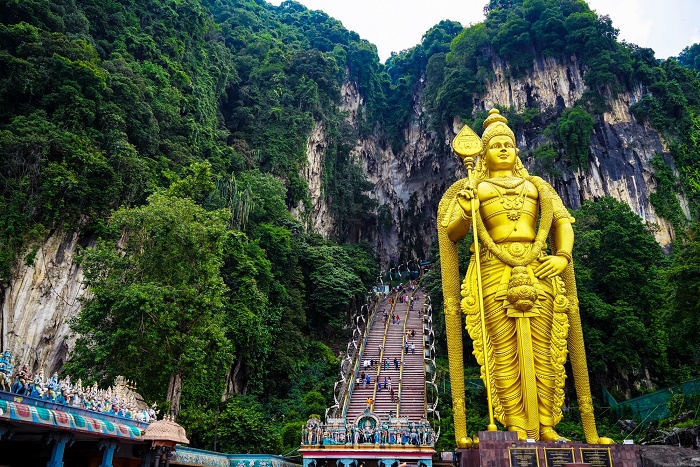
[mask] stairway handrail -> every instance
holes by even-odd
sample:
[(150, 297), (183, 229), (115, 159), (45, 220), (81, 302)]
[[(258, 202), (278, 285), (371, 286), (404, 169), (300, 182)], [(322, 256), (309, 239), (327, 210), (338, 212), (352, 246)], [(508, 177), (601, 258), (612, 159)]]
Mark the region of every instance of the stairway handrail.
[[(422, 338), (421, 338), (423, 350), (423, 360), (424, 370), (425, 372), (426, 361), (430, 362), (430, 361), (434, 362), (435, 357), (432, 353), (434, 349), (434, 338), (431, 344), (431, 356), (433, 360), (426, 358), (425, 354), (427, 346), (425, 337), (430, 338), (432, 331), (432, 319), (426, 320), (425, 318), (428, 312), (429, 305), (424, 301), (421, 317), (421, 328)], [(428, 414), (427, 389), (428, 380), (427, 377), (427, 370), (425, 381), (426, 386), (425, 390), (424, 407), (424, 415), (427, 420)], [(428, 331), (426, 335), (426, 328), (425, 324), (427, 321)], [(432, 307), (430, 307), (430, 312), (432, 316)], [(434, 377), (433, 379), (433, 386), (434, 384)]]
[(405, 348), (404, 342), (407, 342), (405, 337), (406, 333), (406, 328), (410, 307), (416, 289), (410, 292), (407, 302), (407, 307), (404, 319), (403, 329), (402, 333), (401, 360), (401, 364), (399, 374), (399, 381), (397, 394), (396, 413), (398, 418), (400, 415), (400, 408), (401, 400), (402, 384), (404, 364), (404, 358), (406, 353)]

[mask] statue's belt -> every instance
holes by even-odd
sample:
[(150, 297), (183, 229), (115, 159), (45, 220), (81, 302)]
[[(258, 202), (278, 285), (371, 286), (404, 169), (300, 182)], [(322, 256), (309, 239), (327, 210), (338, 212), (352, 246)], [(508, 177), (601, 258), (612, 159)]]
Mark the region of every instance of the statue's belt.
[[(500, 242), (494, 246), (499, 249), (504, 253), (515, 258), (519, 258), (528, 254), (533, 247), (534, 241), (532, 242)], [(485, 244), (480, 244), (480, 257), (482, 262), (495, 260), (499, 261), (488, 249)], [(540, 254), (540, 258), (545, 256), (544, 249)], [(472, 244), (470, 249), (473, 254), (473, 244)]]

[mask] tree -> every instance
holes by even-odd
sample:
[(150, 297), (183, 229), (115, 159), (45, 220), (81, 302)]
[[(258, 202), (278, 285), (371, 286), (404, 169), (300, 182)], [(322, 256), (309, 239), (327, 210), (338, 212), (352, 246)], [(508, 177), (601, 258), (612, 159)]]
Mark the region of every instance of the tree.
[(688, 68), (692, 69), (696, 71), (700, 71), (700, 43), (696, 43), (692, 45), (685, 47), (679, 55), (678, 60), (680, 64)]
[(565, 110), (562, 114), (557, 123), (557, 129), (558, 137), (561, 142), (565, 152), (564, 160), (570, 162), (573, 167), (577, 169), (586, 169), (589, 151), (590, 139), (594, 126), (594, 120), (582, 107), (574, 107)]
[(275, 430), (270, 430), (269, 421), (258, 404), (252, 398), (238, 397), (229, 400), (220, 416), (219, 438), (221, 442), (221, 451), (226, 452), (268, 453), (272, 454), (279, 453), (282, 445), (280, 434)]
[(677, 250), (673, 256), (673, 262), (667, 273), (668, 286), (668, 300), (671, 305), (671, 315), (673, 319), (669, 324), (676, 339), (670, 351), (671, 356), (681, 370), (685, 369), (685, 373), (677, 375), (681, 378), (697, 374), (700, 358), (700, 224), (695, 223), (687, 232), (685, 236), (677, 243)]
[(66, 371), (86, 379), (109, 380), (120, 373), (139, 382), (141, 391), (146, 398), (166, 399), (174, 416), (179, 412), (183, 380), (196, 374), (195, 370), (206, 364), (230, 362), (230, 350), (223, 331), (224, 306), (222, 299), (226, 291), (220, 272), (230, 213), (224, 210), (208, 212), (189, 199), (158, 193), (149, 197), (146, 206), (118, 209), (109, 223), (110, 238), (99, 240), (96, 249), (83, 251), (82, 260), (89, 294), (85, 295), (83, 308), (71, 325), (78, 338)]
[(663, 380), (668, 370), (666, 321), (667, 311), (662, 294), (663, 290), (660, 272), (666, 261), (660, 247), (639, 217), (632, 212), (629, 206), (610, 197), (604, 197), (595, 202), (586, 201), (574, 214), (576, 239), (574, 250), (576, 276), (589, 365), (599, 382), (605, 382), (606, 373), (615, 383), (623, 383), (621, 375), (626, 375), (624, 384), (632, 386), (634, 382), (646, 377), (647, 369), (655, 379)]
[(359, 296), (364, 293), (366, 289), (357, 273), (353, 268), (354, 265), (346, 251), (339, 247), (328, 245), (306, 247), (304, 254), (304, 269), (308, 277), (307, 302), (308, 308), (307, 321), (310, 326), (320, 331), (326, 336), (341, 332), (347, 323), (349, 306), (353, 298)]

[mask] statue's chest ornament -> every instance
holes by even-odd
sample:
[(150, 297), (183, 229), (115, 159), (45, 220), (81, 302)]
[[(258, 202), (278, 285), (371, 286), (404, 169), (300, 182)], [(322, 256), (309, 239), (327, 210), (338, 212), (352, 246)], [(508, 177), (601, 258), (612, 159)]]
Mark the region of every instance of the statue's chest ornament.
[(523, 210), (526, 191), (525, 179), (521, 178), (504, 178), (502, 179), (492, 179), (488, 181), (494, 188), (509, 220), (516, 221), (520, 218)]

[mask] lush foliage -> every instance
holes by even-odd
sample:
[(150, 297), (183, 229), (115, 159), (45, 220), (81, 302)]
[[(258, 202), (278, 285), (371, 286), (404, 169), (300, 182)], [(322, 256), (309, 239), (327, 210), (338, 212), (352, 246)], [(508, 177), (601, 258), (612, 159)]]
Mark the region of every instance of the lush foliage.
[(695, 70), (696, 71), (700, 71), (700, 44), (696, 43), (695, 44), (685, 47), (680, 54), (678, 58), (679, 63), (684, 66)]
[[(649, 87), (651, 92), (645, 95), (639, 102), (632, 106), (632, 110), (637, 120), (649, 123), (669, 140), (670, 151), (673, 156), (673, 162), (657, 159), (655, 168), (660, 182), (656, 196), (652, 201), (655, 207), (681, 231), (684, 226), (685, 215), (680, 213), (677, 205), (676, 194), (682, 194), (688, 199), (692, 218), (697, 219), (700, 214), (697, 207), (700, 199), (700, 160), (697, 156), (700, 146), (700, 81), (695, 71), (685, 68), (672, 58), (652, 69), (651, 75), (653, 79)], [(678, 175), (668, 168), (669, 162), (675, 166)]]
[(668, 376), (668, 309), (663, 298), (663, 282), (660, 275), (666, 259), (651, 233), (627, 205), (606, 197), (594, 203), (587, 202), (575, 212), (576, 245), (574, 251), (576, 277), (590, 371), (602, 383), (624, 384), (616, 375), (627, 374), (630, 381), (645, 379), (649, 373), (662, 380)]
[(666, 278), (668, 282), (666, 298), (670, 306), (671, 327), (674, 338), (674, 344), (669, 350), (669, 356), (673, 366), (680, 369), (680, 377), (697, 374), (697, 368), (700, 363), (700, 339), (698, 319), (700, 308), (700, 226), (696, 223), (688, 229), (687, 234), (677, 244), (677, 249), (674, 253), (672, 266), (666, 271)]
[(594, 120), (585, 110), (580, 107), (572, 107), (564, 111), (557, 122), (556, 132), (558, 136), (558, 140), (561, 141), (565, 155), (564, 160), (570, 163), (573, 168), (578, 169), (587, 169), (590, 138), (594, 125)]
[(74, 357), (67, 369), (79, 374), (86, 370), (101, 372), (80, 374), (87, 380), (110, 380), (121, 373), (144, 383), (142, 390), (147, 394), (158, 394), (159, 388), (170, 387), (168, 397), (173, 413), (178, 414), (182, 382), (204, 366), (230, 362), (230, 346), (224, 336), (224, 302), (225, 286), (220, 273), (230, 213), (225, 210), (207, 212), (190, 199), (158, 194), (150, 195), (147, 205), (131, 209), (123, 208), (115, 212), (109, 226), (123, 237), (100, 241), (95, 249), (85, 250), (82, 261), (86, 277), (85, 282), (92, 292), (72, 327), (79, 334)]
[[(309, 206), (304, 182), (299, 171), (306, 162), (306, 138), (317, 119), (337, 128), (344, 119), (334, 104), (340, 100), (339, 89), (347, 68), (371, 101), (366, 126), (372, 127), (384, 103), (375, 48), (321, 12), (312, 12), (290, 1), (277, 8), (256, 1), (134, 0), (129, 2), (82, 0), (31, 0), (26, 2), (0, 1), (4, 13), (0, 33), (0, 148), (3, 182), (0, 194), (0, 279), (7, 280), (14, 260), (45, 232), (66, 224), (87, 223), (88, 228), (122, 204), (143, 203), (150, 192), (165, 184), (192, 162), (207, 159), (218, 177), (256, 168), (284, 181), (286, 206)], [(357, 208), (345, 210), (347, 199), (371, 214), (372, 206), (366, 194), (370, 187), (342, 148), (330, 155), (324, 169), (328, 175), (326, 194), (339, 222), (338, 240), (346, 238), (350, 218), (354, 222)], [(333, 180), (341, 180), (342, 191), (334, 187)], [(348, 138), (346, 129), (338, 139)]]

